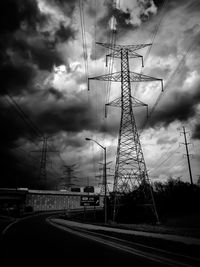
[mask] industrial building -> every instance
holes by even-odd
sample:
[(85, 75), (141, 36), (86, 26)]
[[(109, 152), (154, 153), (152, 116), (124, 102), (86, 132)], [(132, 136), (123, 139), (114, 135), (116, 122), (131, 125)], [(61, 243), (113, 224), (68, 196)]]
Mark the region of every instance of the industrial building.
[[(28, 211), (42, 211), (67, 210), (84, 209), (84, 206), (81, 200), (83, 196), (97, 196), (97, 194), (91, 193), (80, 192), (62, 191), (38, 190), (33, 190), (26, 188), (16, 188), (18, 189), (10, 188), (0, 188), (0, 213), (8, 215), (13, 213), (14, 211), (21, 214)], [(93, 205), (95, 206), (103, 207), (103, 196), (98, 195), (99, 203)], [(94, 204), (90, 203), (89, 207)]]

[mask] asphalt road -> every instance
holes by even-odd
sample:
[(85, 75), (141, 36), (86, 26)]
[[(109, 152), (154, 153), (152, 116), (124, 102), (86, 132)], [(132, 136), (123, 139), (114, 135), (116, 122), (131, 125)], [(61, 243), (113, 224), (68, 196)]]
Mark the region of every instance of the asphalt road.
[(73, 234), (54, 227), (45, 221), (51, 215), (40, 215), (29, 218), (26, 218), (12, 225), (5, 233), (1, 239), (2, 248), (1, 248), (3, 263), (2, 267), (13, 266), (66, 266), (64, 267), (71, 266), (88, 266), (86, 267), (93, 266), (93, 267), (100, 266), (122, 266), (120, 267), (131, 266), (162, 266), (152, 262), (141, 258), (120, 250), (105, 245)]

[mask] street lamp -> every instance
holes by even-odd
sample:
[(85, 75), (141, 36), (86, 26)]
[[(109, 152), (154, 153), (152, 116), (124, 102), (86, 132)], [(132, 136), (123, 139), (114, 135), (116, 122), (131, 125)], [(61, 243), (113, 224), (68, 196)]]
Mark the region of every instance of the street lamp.
[(107, 223), (107, 182), (106, 167), (106, 147), (104, 147), (95, 140), (89, 138), (85, 138), (86, 141), (92, 141), (94, 142), (101, 147), (104, 151), (104, 186), (105, 190), (104, 199), (104, 222)]

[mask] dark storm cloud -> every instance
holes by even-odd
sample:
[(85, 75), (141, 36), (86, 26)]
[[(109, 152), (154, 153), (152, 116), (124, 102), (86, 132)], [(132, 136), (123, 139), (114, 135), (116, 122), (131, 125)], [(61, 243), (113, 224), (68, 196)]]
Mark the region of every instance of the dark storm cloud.
[(5, 90), (11, 90), (10, 94), (18, 94), (26, 88), (32, 87), (32, 83), (39, 70), (46, 70), (51, 71), (54, 64), (59, 65), (64, 63), (61, 55), (56, 50), (56, 44), (62, 42), (66, 41), (71, 38), (74, 38), (75, 32), (69, 27), (71, 26), (65, 27), (61, 22), (52, 39), (52, 33), (49, 31), (40, 31), (40, 28), (50, 23), (50, 19), (49, 15), (41, 13), (37, 5), (36, 0), (9, 0), (0, 2), (0, 57), (1, 61), (0, 66), (0, 70), (1, 94), (4, 94)]
[(0, 103), (1, 104), (0, 113), (1, 128), (0, 135), (0, 142), (2, 146), (13, 146), (16, 140), (22, 136), (25, 136), (27, 133), (27, 129), (22, 120), (18, 116), (17, 112), (15, 108), (8, 105), (5, 98), (4, 98), (5, 104), (2, 99)]
[[(154, 127), (162, 125), (167, 127), (171, 122), (178, 121), (185, 122), (195, 117), (197, 112), (197, 107), (200, 102), (200, 86), (199, 81), (194, 81), (198, 79), (191, 76), (195, 73), (197, 74), (197, 70), (195, 66), (197, 63), (196, 59), (199, 53), (200, 44), (199, 41), (199, 25), (197, 24), (198, 20), (195, 21), (195, 17), (198, 18), (196, 14), (192, 22), (187, 24), (187, 27), (178, 29), (175, 28), (172, 32), (174, 36), (177, 32), (181, 37), (178, 44), (173, 42), (169, 43), (169, 39), (163, 40), (164, 42), (160, 49), (158, 45), (154, 51), (154, 54), (162, 59), (163, 57), (167, 59), (170, 55), (176, 57), (183, 51), (188, 56), (183, 57), (180, 65), (170, 77), (166, 82), (169, 83), (169, 87), (170, 91), (163, 95), (162, 100), (152, 115), (151, 119), (149, 121), (149, 125)], [(170, 1), (168, 11), (177, 13), (176, 8), (181, 7), (181, 13), (177, 20), (178, 22), (182, 18), (183, 22), (185, 18), (185, 13), (192, 17), (193, 12), (199, 12), (194, 8), (199, 6), (196, 0), (190, 2), (186, 1)], [(166, 73), (160, 73), (160, 77), (163, 77), (165, 83), (165, 78), (172, 69), (174, 65), (167, 65)], [(198, 138), (198, 124), (194, 130), (194, 137)], [(158, 73), (156, 69), (151, 72), (152, 76)], [(189, 81), (190, 87), (186, 88), (187, 78)], [(172, 78), (172, 80), (168, 80)]]
[(39, 179), (40, 163), (40, 153), (30, 153), (30, 151), (24, 151), (17, 148), (13, 149), (7, 149), (1, 148), (2, 159), (0, 163), (1, 171), (0, 187), (25, 187), (33, 189), (54, 189), (56, 184), (56, 178), (52, 179), (52, 175), (47, 169), (48, 181), (43, 181)]
[(118, 9), (117, 9), (113, 11), (113, 15), (116, 19), (117, 23), (117, 26), (118, 24), (121, 31), (120, 32), (124, 30), (128, 30), (137, 28), (137, 26), (132, 25), (130, 22), (131, 16), (130, 18), (130, 13), (129, 11), (125, 12)]
[(61, 109), (63, 108), (57, 107), (58, 108), (52, 107), (40, 113), (37, 119), (37, 121), (39, 125), (43, 125), (45, 132), (55, 133), (59, 131), (68, 131), (77, 132), (84, 128), (87, 129), (91, 121), (89, 118), (88, 110), (87, 106), (72, 106)]
[(74, 30), (73, 30), (68, 26), (69, 27), (65, 27), (61, 22), (60, 27), (56, 32), (55, 35), (56, 40), (60, 42), (64, 42), (68, 40), (70, 36), (70, 38), (75, 38), (75, 34)]
[[(87, 90), (71, 94), (64, 94), (55, 88), (51, 87), (41, 90), (39, 90), (31, 95), (31, 99), (26, 101), (22, 106), (30, 118), (34, 119), (33, 120), (40, 129), (47, 134), (53, 134), (55, 135), (64, 132), (73, 133), (71, 132), (77, 133), (81, 132), (85, 130), (91, 131), (96, 130), (103, 133), (107, 132), (115, 136), (118, 129), (118, 116), (116, 119), (109, 122), (109, 127), (106, 127), (101, 119), (102, 115), (102, 109), (97, 111), (96, 108), (95, 103), (91, 102), (88, 102), (88, 94)], [(33, 110), (33, 105), (29, 105), (29, 101), (35, 102)]]
[(192, 138), (195, 139), (200, 139), (200, 124), (198, 123), (197, 123), (194, 128), (193, 131)]
[[(29, 95), (29, 99), (26, 98), (25, 103), (21, 102), (20, 106), (25, 113), (43, 133), (50, 134), (57, 134), (61, 132), (75, 132), (77, 133), (84, 130), (94, 130), (96, 126), (96, 113), (95, 108), (88, 103), (87, 95), (87, 91), (71, 96), (66, 96), (55, 88), (51, 87), (42, 90), (34, 91)], [(13, 105), (1, 105), (1, 110), (0, 119), (2, 127), (1, 138), (5, 144), (14, 146), (20, 138), (24, 138), (27, 140), (34, 140), (38, 138), (37, 133), (22, 118), (21, 114)], [(35, 102), (34, 106), (31, 102)]]
[(42, 23), (46, 20), (45, 16), (41, 14), (38, 8), (37, 3), (35, 0), (3, 0), (1, 1), (0, 2), (0, 32), (4, 34), (12, 33), (19, 29), (22, 23), (27, 23), (28, 27), (34, 30), (36, 30), (37, 23)]
[(46, 0), (44, 1), (48, 4), (51, 4), (53, 6), (60, 7), (65, 14), (66, 16), (71, 17), (71, 16), (73, 13), (76, 7), (78, 0)]
[(48, 40), (47, 40), (42, 37), (37, 35), (32, 37), (35, 38), (30, 43), (27, 39), (26, 41), (26, 36), (24, 37), (20, 36), (21, 38), (22, 39), (18, 39), (13, 42), (13, 46), (12, 48), (19, 57), (20, 55), (21, 59), (22, 59), (37, 65), (37, 67), (41, 70), (46, 70), (51, 71), (54, 64), (59, 65), (63, 63), (63, 61), (61, 57), (62, 56), (58, 54), (54, 48), (49, 47), (53, 43), (49, 43)]
[[(38, 125), (40, 125), (43, 130), (48, 133), (54, 134), (58, 133), (62, 131), (71, 132), (79, 132), (83, 130), (95, 129), (95, 120), (92, 115), (90, 106), (88, 106), (87, 100), (81, 99), (83, 100), (77, 102), (73, 100), (65, 104), (66, 103), (59, 104), (59, 102), (54, 101), (54, 103), (47, 104), (44, 110), (40, 111), (40, 113), (36, 115), (35, 120)], [(55, 90), (54, 93), (55, 95)]]
[(28, 159), (27, 156), (23, 155), (23, 153), (17, 152), (7, 148), (5, 150), (2, 146), (1, 151), (2, 159), (0, 163), (1, 171), (0, 187), (30, 187), (34, 188), (34, 182), (35, 178), (38, 174), (38, 169), (33, 163), (33, 159)]
[[(22, 91), (27, 90), (27, 86), (31, 85), (30, 84), (30, 82), (35, 76), (35, 71), (33, 67), (28, 64), (22, 64), (16, 65), (8, 61), (2, 66), (1, 64), (0, 69), (0, 82), (1, 86), (0, 95), (3, 95), (7, 93), (7, 89), (13, 95), (22, 93)], [(8, 89), (12, 89), (11, 91)]]
[(154, 2), (156, 6), (157, 7), (159, 8), (157, 9), (162, 8), (163, 4), (164, 4), (165, 0), (154, 0)]
[[(54, 188), (55, 183), (56, 181), (51, 179), (47, 181), (46, 185), (40, 183), (39, 178), (39, 172), (41, 153), (31, 153), (31, 150), (40, 151), (42, 150), (42, 144), (43, 143), (39, 144), (40, 139), (37, 135), (35, 131), (23, 120), (17, 110), (12, 105), (8, 105), (8, 103), (5, 98), (1, 98), (0, 113), (1, 130), (0, 133), (1, 160), (0, 162), (1, 174), (0, 187), (26, 187), (38, 189), (47, 186), (47, 188)], [(57, 100), (58, 94), (54, 88), (50, 88), (46, 91), (51, 93)], [(24, 105), (20, 105), (23, 109), (25, 113), (29, 115), (29, 119), (31, 117), (31, 113), (33, 110), (28, 110)], [(27, 142), (29, 145), (29, 149), (23, 149), (23, 147)], [(39, 126), (42, 128), (42, 125)]]
[[(33, 112), (37, 113), (36, 108), (41, 105), (40, 98), (40, 91), (35, 85), (39, 77), (45, 76), (48, 72), (52, 71), (54, 64), (59, 65), (64, 63), (62, 57), (56, 49), (57, 44), (68, 41), (70, 38), (74, 38), (76, 33), (72, 30), (70, 26), (65, 26), (62, 22), (54, 27), (51, 16), (45, 13), (41, 13), (36, 0), (2, 0), (0, 3), (0, 82), (1, 86), (0, 93), (1, 100), (0, 107), (0, 115), (1, 129), (0, 133), (1, 159), (0, 165), (1, 171), (1, 177), (0, 186), (30, 186), (34, 189), (34, 178), (38, 177), (39, 163), (33, 167), (33, 159), (29, 160), (29, 151), (24, 151), (18, 152), (19, 140), (22, 147), (28, 142), (33, 147), (33, 142), (37, 140), (37, 136), (33, 129), (25, 123), (12, 101), (8, 104), (4, 97), (8, 91), (11, 96), (17, 96), (16, 101), (27, 115), (34, 120)], [(66, 13), (70, 18), (73, 14), (75, 1), (52, 1)], [(43, 90), (44, 99), (50, 96), (56, 101), (62, 98), (62, 93), (53, 88), (48, 88)], [(36, 107), (31, 106), (33, 97), (38, 97), (38, 106)], [(24, 98), (27, 106), (18, 99)], [(59, 113), (59, 106), (55, 112)], [(40, 159), (40, 155), (38, 155), (37, 159)]]
[(149, 125), (154, 127), (160, 125), (167, 126), (172, 122), (177, 120), (182, 121), (186, 121), (190, 118), (194, 117), (196, 113), (196, 108), (197, 106), (200, 102), (200, 84), (197, 84), (194, 92), (193, 93), (188, 90), (188, 92), (177, 92), (173, 93), (170, 97), (170, 102), (169, 100), (167, 104), (160, 105), (159, 109), (154, 113), (149, 122)]
[(12, 187), (19, 186), (17, 187), (33, 186), (34, 177), (37, 175), (36, 170), (38, 171), (34, 165), (34, 162), (32, 158), (29, 158), (30, 151), (23, 151), (20, 147), (18, 148), (17, 140), (23, 137), (27, 140), (31, 140), (36, 138), (36, 136), (24, 123), (20, 118), (17, 112), (13, 107), (9, 106), (6, 100), (1, 99), (0, 106), (0, 118), (1, 126), (0, 137), (1, 157), (0, 166), (1, 172), (0, 187)]
[(62, 93), (62, 92), (59, 91), (52, 87), (48, 89), (47, 88), (46, 93), (47, 95), (51, 94), (52, 95), (58, 100), (63, 98), (64, 97)]
[(16, 52), (15, 51), (16, 42), (15, 37), (15, 33), (20, 29), (22, 22), (27, 24), (27, 27), (32, 31), (36, 31), (36, 22), (43, 23), (45, 19), (43, 15), (41, 15), (38, 9), (35, 1), (19, 1), (10, 0), (6, 1), (0, 1), (0, 60), (1, 60), (0, 64), (1, 90), (1, 94), (6, 89), (13, 87), (19, 91), (19, 87), (27, 86), (29, 82), (34, 75), (34, 70), (27, 61), (22, 63), (21, 61), (19, 65), (16, 58), (16, 62), (13, 62), (12, 57)]

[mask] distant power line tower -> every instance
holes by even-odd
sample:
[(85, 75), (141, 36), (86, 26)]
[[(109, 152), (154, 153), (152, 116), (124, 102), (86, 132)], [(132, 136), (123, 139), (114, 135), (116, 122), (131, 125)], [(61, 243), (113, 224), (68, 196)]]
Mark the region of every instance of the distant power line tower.
[(158, 220), (158, 216), (156, 210), (152, 192), (149, 182), (148, 175), (141, 146), (132, 107), (146, 106), (148, 105), (131, 96), (131, 82), (139, 82), (160, 81), (163, 89), (163, 80), (156, 78), (129, 71), (129, 58), (136, 58), (141, 57), (143, 66), (143, 57), (135, 52), (135, 51), (150, 45), (152, 44), (126, 45), (117, 45), (111, 46), (110, 44), (102, 43), (98, 43), (106, 48), (109, 48), (113, 51), (106, 57), (115, 57), (121, 59), (121, 71), (113, 73), (95, 77), (88, 79), (93, 79), (107, 81), (121, 82), (121, 97), (114, 100), (106, 105), (107, 106), (121, 107), (121, 119), (120, 123), (118, 143), (116, 161), (114, 179), (114, 185), (113, 189), (114, 193), (114, 203), (113, 220), (115, 220), (117, 203), (119, 195), (133, 191), (141, 185), (145, 188), (148, 186), (149, 195), (151, 199), (157, 220)]
[(31, 152), (36, 152), (41, 153), (40, 163), (39, 178), (41, 180), (46, 180), (47, 176), (47, 172), (46, 168), (47, 162), (47, 153), (51, 152), (55, 153), (59, 151), (53, 151), (48, 149), (48, 139), (51, 137), (43, 136), (42, 139), (42, 150), (38, 150), (34, 151)]
[(43, 137), (43, 142), (41, 154), (40, 166), (40, 170), (39, 177), (41, 180), (45, 180), (47, 177), (46, 167), (47, 161), (47, 151), (48, 139), (47, 137)]
[(63, 165), (64, 171), (63, 169), (63, 174), (66, 176), (64, 176), (60, 179), (64, 181), (60, 182), (62, 183), (60, 184), (66, 188), (69, 188), (75, 184), (71, 183), (74, 181), (71, 181), (77, 178), (74, 174), (75, 171), (74, 168), (76, 164), (72, 164), (74, 165)]
[[(110, 191), (109, 188), (108, 184), (110, 184), (107, 181), (107, 179), (105, 181), (106, 176), (108, 179), (109, 176), (114, 176), (112, 175), (107, 173), (107, 171), (106, 171), (106, 175), (105, 174), (105, 168), (103, 167), (104, 168), (99, 168), (100, 171), (103, 170), (103, 174), (97, 175), (95, 177), (102, 179), (102, 183), (101, 181), (98, 185), (102, 186), (100, 188), (100, 194), (103, 194), (101, 195), (105, 194), (105, 189), (106, 187), (106, 192), (110, 193), (108, 192)], [(108, 163), (109, 165), (112, 161), (108, 162), (106, 164), (108, 167)], [(110, 168), (106, 167), (106, 170), (111, 170), (110, 169)], [(100, 162), (99, 164), (101, 164)]]

